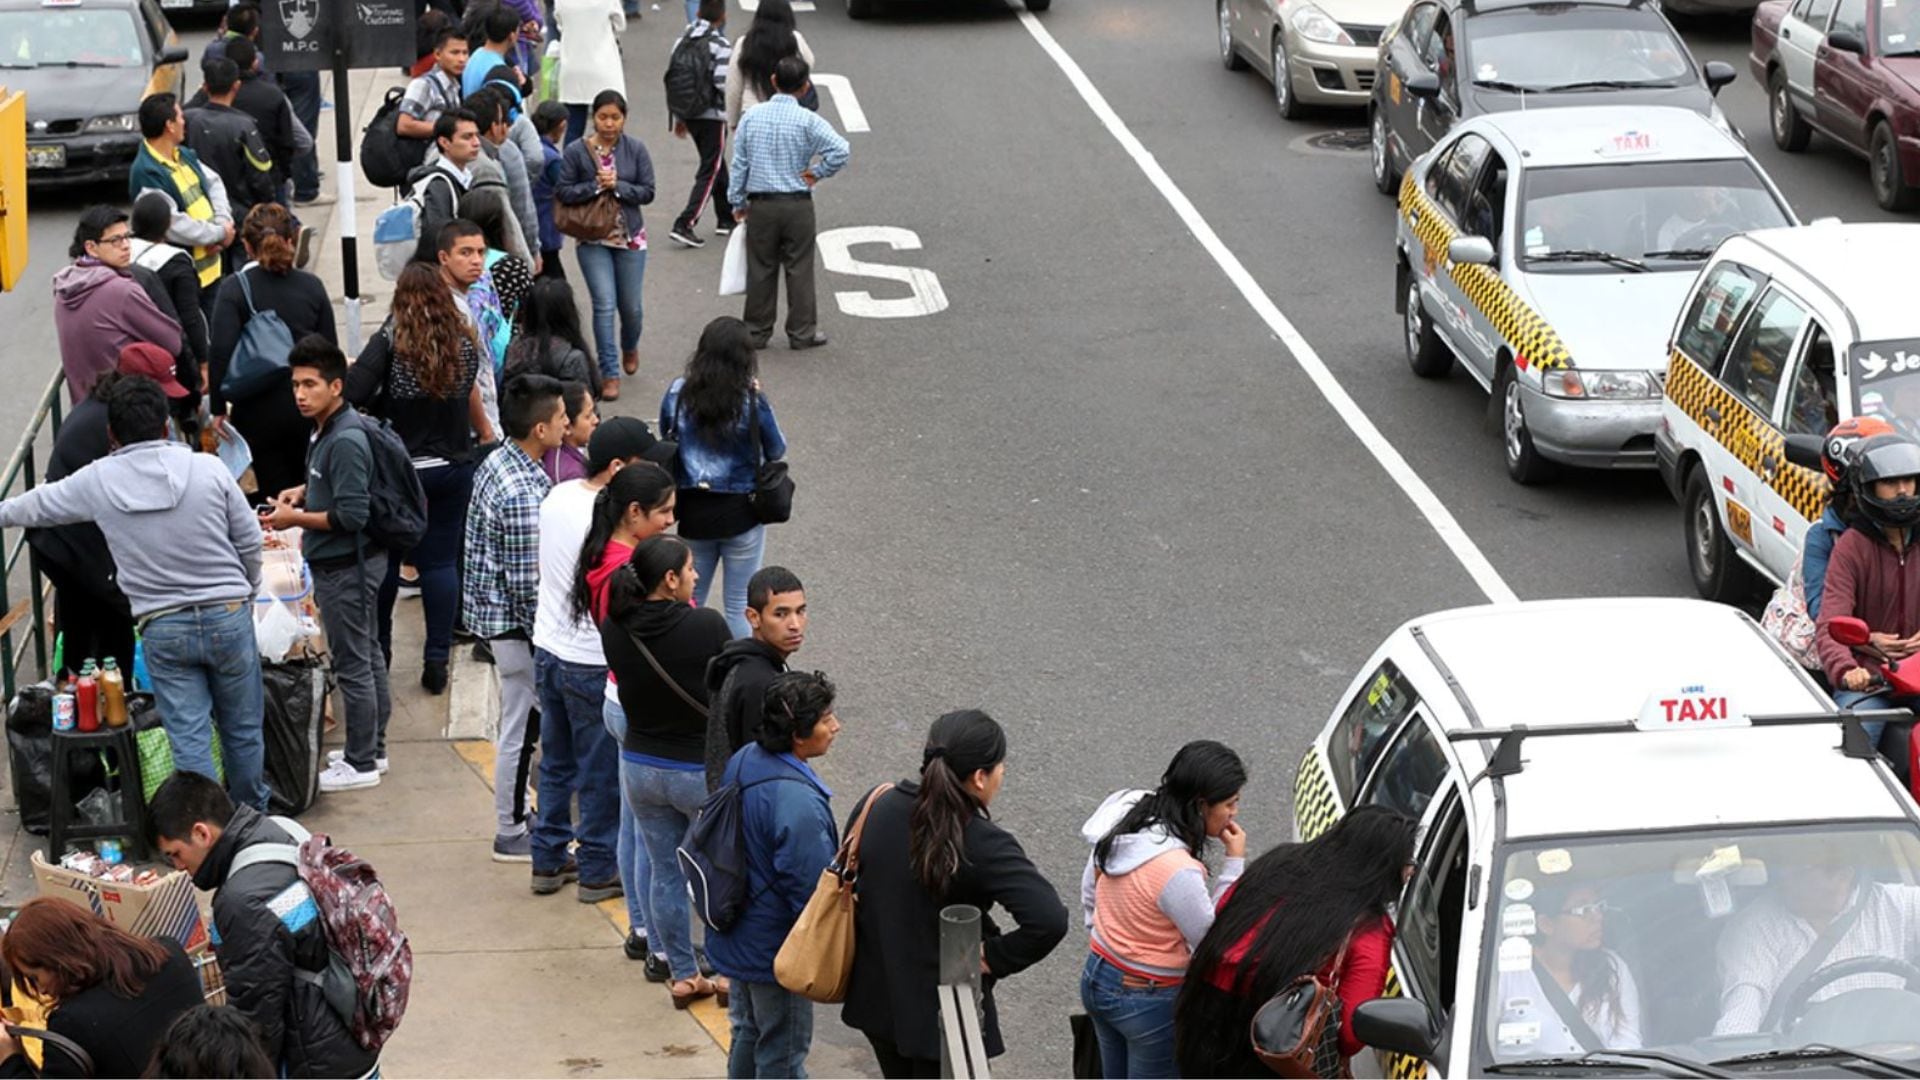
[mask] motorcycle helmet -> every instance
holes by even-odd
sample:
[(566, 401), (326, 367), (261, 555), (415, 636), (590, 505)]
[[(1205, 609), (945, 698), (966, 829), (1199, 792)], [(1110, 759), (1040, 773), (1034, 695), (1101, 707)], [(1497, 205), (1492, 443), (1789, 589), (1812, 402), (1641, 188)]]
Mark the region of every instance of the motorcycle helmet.
[(1920, 493), (1883, 500), (1874, 494), (1874, 485), (1877, 481), (1908, 477), (1920, 478), (1920, 443), (1900, 434), (1882, 434), (1864, 439), (1852, 449), (1851, 486), (1856, 506), (1871, 521), (1884, 527), (1907, 528), (1920, 523)]
[(1871, 416), (1858, 416), (1843, 421), (1833, 428), (1822, 443), (1821, 460), (1826, 476), (1835, 488), (1844, 488), (1848, 482), (1848, 472), (1853, 460), (1853, 452), (1861, 442), (1874, 436), (1894, 434), (1896, 429), (1885, 420)]

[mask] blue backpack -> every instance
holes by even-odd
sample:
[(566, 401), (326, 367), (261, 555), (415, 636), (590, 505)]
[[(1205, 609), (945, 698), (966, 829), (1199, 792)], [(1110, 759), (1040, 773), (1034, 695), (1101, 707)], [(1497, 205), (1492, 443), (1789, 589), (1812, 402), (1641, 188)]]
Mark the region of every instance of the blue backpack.
[(696, 914), (711, 931), (724, 932), (731, 928), (749, 902), (745, 846), (743, 836), (743, 791), (760, 784), (790, 779), (786, 777), (769, 777), (744, 785), (735, 782), (725, 783), (710, 793), (699, 809), (675, 855), (685, 879)]
[(248, 273), (237, 276), (250, 315), (234, 347), (221, 387), (222, 396), (229, 400), (249, 398), (272, 388), (275, 379), (288, 371), (288, 364), (294, 341), (291, 330), (276, 311), (257, 311), (252, 297)]

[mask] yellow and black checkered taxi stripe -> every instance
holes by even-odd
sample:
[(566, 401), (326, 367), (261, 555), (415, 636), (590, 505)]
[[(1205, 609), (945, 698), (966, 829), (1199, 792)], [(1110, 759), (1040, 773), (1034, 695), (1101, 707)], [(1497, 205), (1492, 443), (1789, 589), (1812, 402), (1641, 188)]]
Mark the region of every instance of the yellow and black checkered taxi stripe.
[[(1393, 1080), (1418, 1080), (1427, 1074), (1427, 1065), (1424, 1060), (1410, 1055), (1393, 1053), (1381, 1053), (1386, 1075)], [(1382, 992), (1382, 997), (1399, 997), (1403, 992), (1396, 968), (1389, 966)]]
[(1492, 266), (1448, 262), (1448, 247), (1458, 234), (1415, 182), (1411, 171), (1404, 177), (1399, 196), (1400, 211), (1424, 249), (1425, 264), (1430, 267), (1447, 266), (1447, 271), (1467, 299), (1484, 314), (1514, 354), (1517, 366), (1542, 369), (1574, 367), (1569, 351), (1550, 325), (1519, 297)]
[(1302, 841), (1311, 841), (1329, 829), (1339, 817), (1339, 809), (1333, 797), (1331, 783), (1317, 753), (1310, 750), (1303, 760), (1297, 773), (1295, 789), (1295, 816)]
[[(1824, 474), (1786, 461), (1784, 436), (1763, 417), (1733, 395), (1690, 358), (1677, 350), (1671, 353), (1665, 395), (1700, 427), (1704, 434), (1726, 448), (1743, 466), (1763, 481), (1810, 523), (1821, 515), (1830, 485)], [(1717, 422), (1708, 412), (1709, 408), (1719, 414)]]

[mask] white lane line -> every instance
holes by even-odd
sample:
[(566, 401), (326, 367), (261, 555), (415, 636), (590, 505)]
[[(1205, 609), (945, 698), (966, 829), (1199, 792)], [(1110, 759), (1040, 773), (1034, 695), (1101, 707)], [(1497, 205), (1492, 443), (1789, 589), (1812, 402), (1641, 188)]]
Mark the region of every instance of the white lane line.
[(812, 82), (832, 100), (840, 118), (843, 133), (869, 132), (870, 128), (865, 114), (847, 76), (816, 72), (811, 75)]
[(1519, 599), (1445, 505), (1338, 382), (1312, 346), (1270, 298), (1187, 197), (1122, 120), (1094, 84), (1034, 14), (1008, 0), (1029, 33), (1058, 66), (1099, 120), (1138, 166), (1253, 309), (1269, 327), (1345, 423), (1421, 513), (1490, 601), (1511, 602)]

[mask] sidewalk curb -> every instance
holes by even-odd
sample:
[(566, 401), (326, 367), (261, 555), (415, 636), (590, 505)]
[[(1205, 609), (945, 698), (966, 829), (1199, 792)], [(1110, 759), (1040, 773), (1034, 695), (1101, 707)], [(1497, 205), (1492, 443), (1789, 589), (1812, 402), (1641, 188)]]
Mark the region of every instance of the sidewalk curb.
[(496, 737), (499, 712), (499, 695), (497, 675), (493, 665), (474, 659), (472, 648), (455, 648), (449, 663), (449, 708), (444, 737), (453, 740), (483, 740), (491, 743)]

